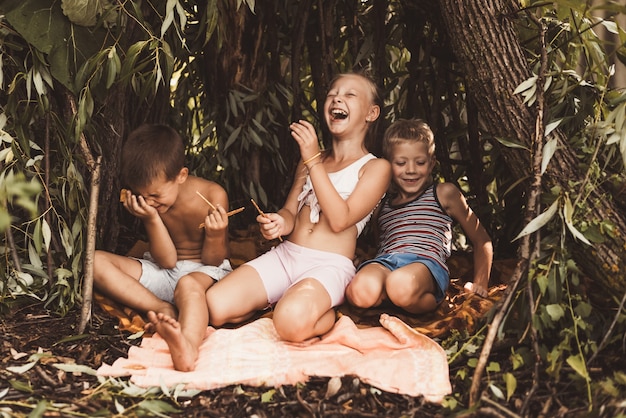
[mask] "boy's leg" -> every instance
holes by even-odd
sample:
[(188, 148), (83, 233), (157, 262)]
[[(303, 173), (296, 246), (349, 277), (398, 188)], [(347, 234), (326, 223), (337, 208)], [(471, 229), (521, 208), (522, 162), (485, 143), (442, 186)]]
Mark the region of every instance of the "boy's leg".
[(206, 293), (206, 303), (208, 306), (210, 324), (216, 326), (221, 326), (228, 323), (239, 323), (248, 319), (257, 311), (268, 307), (268, 300), (267, 293), (258, 272), (253, 268), (247, 265), (242, 265), (210, 287)]
[(161, 312), (172, 316), (176, 316), (176, 311), (172, 304), (162, 300), (157, 297), (139, 282), (142, 272), (142, 266), (140, 262), (131, 258), (110, 253), (103, 251), (96, 251), (94, 258), (94, 283), (97, 289), (105, 295), (122, 304), (143, 313), (150, 311)]
[(395, 270), (388, 275), (385, 285), (386, 292), (389, 299), (392, 303), (410, 313), (419, 314), (429, 312), (435, 310), (437, 306), (437, 302), (435, 298), (435, 281), (428, 267), (421, 263), (415, 262)]
[(288, 289), (277, 303), (274, 310), (273, 319), (276, 330), (282, 339), (294, 342), (299, 342), (327, 333), (335, 324), (335, 312), (332, 307), (331, 298), (326, 289), (318, 280), (310, 278), (298, 282)]
[(380, 305), (387, 297), (385, 290), (385, 280), (390, 272), (388, 268), (379, 263), (374, 262), (363, 266), (356, 274), (346, 289), (346, 298), (350, 304), (360, 308), (368, 308)]
[(205, 273), (195, 272), (182, 277), (178, 282), (175, 291), (175, 303), (179, 311), (178, 321), (167, 315), (149, 313), (149, 318), (152, 324), (161, 337), (166, 341), (169, 347), (175, 369), (181, 371), (190, 371), (194, 369), (198, 354), (199, 347), (203, 340), (208, 322), (208, 311), (205, 294), (208, 288), (216, 282)]

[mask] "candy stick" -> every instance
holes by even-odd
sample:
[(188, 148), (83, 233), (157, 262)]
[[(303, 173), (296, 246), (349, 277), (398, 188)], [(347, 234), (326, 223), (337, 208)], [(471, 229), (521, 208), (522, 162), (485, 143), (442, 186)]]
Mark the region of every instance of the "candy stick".
[[(254, 200), (255, 199), (251, 199), (251, 201), (261, 216), (268, 218), (267, 216), (260, 208)], [(279, 235), (278, 237), (279, 241), (283, 241), (282, 237)]]
[(216, 207), (205, 197), (198, 191), (196, 191), (196, 195), (197, 194), (209, 205), (212, 210), (216, 210)]
[[(227, 216), (229, 217), (233, 215), (237, 214), (241, 212), (246, 208), (244, 207), (240, 207), (240, 208), (232, 210), (226, 213)], [(205, 226), (204, 222), (199, 225), (199, 229), (204, 228)]]

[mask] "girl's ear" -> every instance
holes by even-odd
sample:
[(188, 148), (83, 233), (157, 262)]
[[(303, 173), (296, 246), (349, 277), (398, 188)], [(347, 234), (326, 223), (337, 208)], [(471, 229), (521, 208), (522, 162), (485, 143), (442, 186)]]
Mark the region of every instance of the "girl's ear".
[(366, 119), (367, 122), (374, 122), (380, 115), (380, 107), (377, 105), (373, 105), (371, 106)]
[(177, 176), (176, 181), (180, 184), (184, 183), (186, 180), (189, 174), (189, 171), (187, 167), (183, 167)]

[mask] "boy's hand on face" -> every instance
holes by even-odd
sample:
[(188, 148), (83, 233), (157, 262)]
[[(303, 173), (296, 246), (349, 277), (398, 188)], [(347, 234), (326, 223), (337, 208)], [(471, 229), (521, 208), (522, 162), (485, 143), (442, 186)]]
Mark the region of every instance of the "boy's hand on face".
[(220, 235), (228, 226), (228, 216), (226, 210), (219, 204), (216, 205), (216, 210), (211, 210), (205, 218), (204, 224), (205, 234), (209, 236), (219, 233)]
[(137, 217), (143, 220), (149, 220), (154, 218), (159, 217), (158, 212), (155, 208), (147, 204), (145, 200), (142, 196), (135, 195), (133, 194), (123, 202), (124, 206), (132, 215)]

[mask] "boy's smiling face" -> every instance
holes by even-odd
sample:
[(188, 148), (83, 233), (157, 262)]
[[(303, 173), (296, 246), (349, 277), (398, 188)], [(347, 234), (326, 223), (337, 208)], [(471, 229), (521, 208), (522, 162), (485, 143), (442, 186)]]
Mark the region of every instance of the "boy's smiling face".
[(173, 206), (177, 199), (179, 191), (180, 184), (185, 181), (187, 174), (186, 169), (183, 169), (174, 180), (167, 180), (164, 175), (161, 176), (145, 186), (136, 188), (133, 192), (139, 195), (145, 200), (146, 204), (156, 209), (159, 214), (165, 213)]
[(432, 182), (432, 171), (436, 162), (435, 156), (428, 153), (428, 145), (422, 142), (406, 141), (401, 141), (393, 146), (390, 160), (392, 168), (393, 181), (404, 200), (408, 200), (421, 194)]

